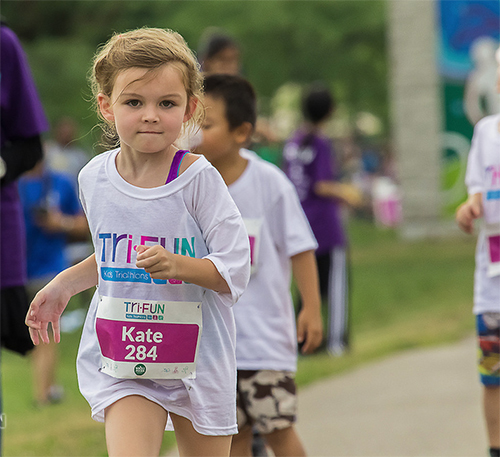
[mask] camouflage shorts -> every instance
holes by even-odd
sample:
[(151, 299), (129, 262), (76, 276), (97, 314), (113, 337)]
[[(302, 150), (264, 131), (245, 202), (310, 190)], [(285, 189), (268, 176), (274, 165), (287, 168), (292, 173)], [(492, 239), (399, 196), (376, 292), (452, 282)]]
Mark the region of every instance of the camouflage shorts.
[(295, 380), (293, 372), (284, 371), (262, 370), (257, 371), (249, 370), (238, 370), (237, 394), (237, 413), (238, 425), (240, 429), (246, 426), (254, 426), (259, 433), (266, 434), (290, 427), (296, 420), (297, 401)]

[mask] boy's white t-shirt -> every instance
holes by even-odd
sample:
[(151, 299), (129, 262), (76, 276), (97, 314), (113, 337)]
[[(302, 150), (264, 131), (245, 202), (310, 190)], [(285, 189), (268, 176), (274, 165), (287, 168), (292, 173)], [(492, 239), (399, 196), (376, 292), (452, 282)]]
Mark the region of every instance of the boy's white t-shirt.
[(261, 159), (253, 151), (241, 150), (242, 156), (248, 160), (247, 167), (238, 180), (229, 186), (229, 191), (242, 215), (249, 233), (251, 250), (252, 272), (247, 289), (234, 307), (237, 332), (237, 343), (236, 348), (237, 368), (243, 370), (273, 370), (296, 371), (297, 355), (297, 341), (294, 309), (290, 290), (291, 272), (291, 256), (317, 248), (317, 244), (293, 185), (279, 168)]
[(500, 275), (492, 276), (488, 275), (488, 261), (490, 253), (487, 232), (496, 233), (500, 236), (500, 134), (499, 130), (500, 114), (485, 117), (476, 124), (469, 155), (465, 182), (470, 196), (479, 193), (483, 194), (483, 205), (484, 213), (476, 250), (476, 264), (474, 286), (474, 304), (473, 313), (478, 314), (489, 312), (500, 312)]
[[(122, 397), (129, 395), (141, 395), (161, 405), (167, 410), (188, 418), (199, 433), (211, 435), (227, 435), (236, 433), (235, 394), (235, 327), (232, 307), (246, 287), (249, 275), (249, 242), (240, 214), (230, 196), (220, 174), (201, 156), (183, 174), (164, 186), (148, 189), (135, 187), (124, 180), (117, 171), (115, 161), (119, 150), (112, 150), (97, 156), (84, 167), (79, 176), (81, 200), (89, 222), (99, 274), (98, 288), (90, 306), (83, 332), (77, 360), (78, 379), (81, 391), (91, 405), (93, 418), (100, 421), (104, 420), (104, 409)], [(101, 372), (100, 350), (96, 335), (96, 315), (99, 296), (145, 300), (161, 300), (202, 303), (202, 330), (195, 379), (170, 380), (118, 379)], [(211, 260), (228, 284), (231, 292), (222, 294), (192, 284), (163, 281), (144, 282), (144, 270), (135, 267), (136, 255), (133, 247), (142, 243), (148, 245), (162, 244), (169, 251)]]

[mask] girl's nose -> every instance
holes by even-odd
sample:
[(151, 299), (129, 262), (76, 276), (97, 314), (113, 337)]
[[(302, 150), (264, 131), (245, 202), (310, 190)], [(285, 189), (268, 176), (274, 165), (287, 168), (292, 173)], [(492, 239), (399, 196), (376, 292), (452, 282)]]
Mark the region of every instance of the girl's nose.
[(158, 122), (159, 116), (158, 118), (157, 110), (153, 107), (145, 107), (143, 114), (143, 121), (146, 122)]

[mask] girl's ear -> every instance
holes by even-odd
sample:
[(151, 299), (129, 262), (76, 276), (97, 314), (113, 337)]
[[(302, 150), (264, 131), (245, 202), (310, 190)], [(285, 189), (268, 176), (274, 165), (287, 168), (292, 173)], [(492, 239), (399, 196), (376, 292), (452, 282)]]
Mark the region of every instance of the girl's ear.
[(113, 107), (110, 100), (109, 96), (106, 95), (102, 93), (98, 93), (97, 100), (100, 111), (104, 119), (110, 122), (114, 122), (115, 118), (114, 117)]
[(191, 119), (192, 115), (193, 116), (199, 101), (196, 97), (191, 97), (187, 105), (185, 114), (182, 122), (186, 122)]

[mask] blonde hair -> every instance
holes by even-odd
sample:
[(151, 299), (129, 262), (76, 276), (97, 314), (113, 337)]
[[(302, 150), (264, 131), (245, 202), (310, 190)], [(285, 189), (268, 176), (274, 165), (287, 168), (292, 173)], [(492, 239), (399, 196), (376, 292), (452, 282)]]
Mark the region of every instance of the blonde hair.
[(153, 71), (165, 64), (172, 64), (180, 71), (185, 89), (189, 100), (194, 99), (198, 101), (195, 112), (184, 128), (200, 125), (204, 113), (201, 101), (203, 89), (203, 79), (197, 59), (181, 35), (171, 30), (145, 27), (119, 34), (115, 33), (95, 54), (89, 77), (95, 107), (99, 117), (104, 121), (103, 129), (108, 139), (118, 145), (119, 141), (114, 125), (103, 119), (97, 103), (97, 97), (99, 93), (111, 96), (117, 76), (121, 71), (137, 67)]

